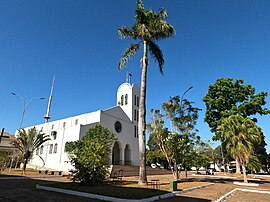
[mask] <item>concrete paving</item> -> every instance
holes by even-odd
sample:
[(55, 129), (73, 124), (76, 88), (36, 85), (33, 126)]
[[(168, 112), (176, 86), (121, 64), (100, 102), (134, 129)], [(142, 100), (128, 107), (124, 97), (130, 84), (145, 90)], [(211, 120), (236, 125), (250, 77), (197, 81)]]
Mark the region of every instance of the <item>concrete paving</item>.
[(82, 197), (78, 197), (64, 194), (52, 192), (41, 190), (39, 190), (35, 188), (36, 184), (44, 184), (49, 182), (50, 182), (50, 180), (54, 178), (48, 178), (47, 181), (43, 180), (25, 179), (16, 179), (0, 180), (0, 202), (55, 202), (60, 202), (64, 201), (71, 202), (95, 202), (99, 200), (97, 200), (87, 199)]

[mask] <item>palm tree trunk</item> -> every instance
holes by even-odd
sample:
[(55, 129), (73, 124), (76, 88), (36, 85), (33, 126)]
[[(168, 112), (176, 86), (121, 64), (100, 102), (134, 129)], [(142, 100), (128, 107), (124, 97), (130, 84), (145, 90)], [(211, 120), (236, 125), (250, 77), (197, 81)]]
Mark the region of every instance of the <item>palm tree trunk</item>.
[(25, 175), (26, 174), (25, 170), (26, 172), (26, 168), (28, 161), (27, 157), (26, 159), (25, 157), (22, 171), (22, 175)]
[(140, 162), (139, 177), (138, 184), (143, 185), (147, 185), (146, 168), (146, 145), (145, 147), (146, 140), (145, 136), (146, 124), (146, 104), (145, 106), (146, 98), (146, 81), (148, 61), (147, 60), (147, 43), (148, 42), (144, 41), (144, 54), (142, 60), (142, 65), (141, 84), (141, 89), (140, 93), (139, 118), (138, 129), (139, 135), (138, 133), (139, 139), (139, 164)]
[(242, 165), (243, 176), (244, 178), (244, 183), (248, 183), (247, 178), (245, 165)]
[(241, 174), (240, 164), (238, 160), (239, 159), (235, 159), (236, 163), (236, 174)]

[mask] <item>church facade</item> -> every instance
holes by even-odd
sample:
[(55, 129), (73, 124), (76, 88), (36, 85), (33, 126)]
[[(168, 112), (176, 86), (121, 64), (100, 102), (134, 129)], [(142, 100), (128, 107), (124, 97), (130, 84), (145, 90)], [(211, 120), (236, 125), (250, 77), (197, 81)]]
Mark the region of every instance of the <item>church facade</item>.
[(64, 171), (66, 172), (73, 168), (65, 150), (65, 146), (66, 142), (79, 140), (84, 136), (88, 129), (98, 124), (110, 130), (116, 134), (117, 141), (114, 144), (112, 148), (112, 154), (109, 160), (112, 165), (129, 165), (138, 166), (139, 162), (138, 151), (139, 151), (138, 142), (138, 118), (140, 89), (138, 85), (127, 82), (120, 85), (117, 91), (116, 102), (116, 106), (105, 110), (99, 110), (89, 113), (41, 124), (25, 128), (26, 130), (30, 128), (34, 127), (38, 130), (50, 135), (51, 140), (43, 144), (34, 154), (29, 164), (32, 168)]

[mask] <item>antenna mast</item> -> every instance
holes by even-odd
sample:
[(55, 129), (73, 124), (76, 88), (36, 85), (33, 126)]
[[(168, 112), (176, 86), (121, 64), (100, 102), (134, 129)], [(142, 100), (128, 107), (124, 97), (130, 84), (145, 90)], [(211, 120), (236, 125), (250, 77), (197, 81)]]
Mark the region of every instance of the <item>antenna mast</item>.
[(47, 108), (47, 112), (45, 116), (44, 115), (45, 121), (45, 123), (49, 123), (48, 122), (51, 117), (50, 116), (50, 110), (52, 99), (53, 88), (54, 88), (55, 75), (54, 75), (51, 88), (50, 95)]

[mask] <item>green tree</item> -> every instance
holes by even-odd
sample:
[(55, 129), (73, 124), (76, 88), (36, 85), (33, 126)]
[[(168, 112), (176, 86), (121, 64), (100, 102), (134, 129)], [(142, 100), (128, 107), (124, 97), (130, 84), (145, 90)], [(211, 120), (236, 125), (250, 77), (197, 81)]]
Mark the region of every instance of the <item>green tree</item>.
[(71, 142), (67, 142), (65, 147), (71, 161), (71, 162), (76, 169), (71, 171), (73, 173), (72, 180), (75, 181), (79, 181), (83, 184), (92, 185), (96, 185), (102, 183), (106, 177), (107, 173), (107, 169), (109, 162), (109, 157), (111, 153), (112, 146), (116, 140), (115, 135), (110, 130), (99, 125), (97, 125), (94, 127), (89, 129), (86, 133), (81, 140)]
[(244, 178), (244, 182), (247, 183), (246, 170), (246, 165), (248, 164), (249, 160), (253, 155), (254, 149), (254, 145), (259, 144), (261, 140), (261, 134), (260, 129), (256, 125), (250, 118), (246, 118), (240, 115), (232, 115), (223, 119), (221, 124), (217, 128), (217, 133), (221, 138), (225, 140), (226, 149), (231, 156), (242, 165), (242, 167)]
[(1, 172), (5, 170), (9, 165), (11, 161), (11, 152), (7, 151), (0, 151), (0, 175), (1, 173)]
[(166, 22), (167, 18), (167, 11), (163, 8), (157, 13), (153, 10), (149, 10), (145, 9), (143, 5), (142, 0), (137, 0), (137, 7), (135, 13), (135, 24), (130, 28), (124, 26), (118, 29), (118, 33), (121, 38), (129, 38), (139, 42), (131, 43), (130, 47), (126, 49), (119, 63), (118, 68), (120, 71), (126, 65), (128, 60), (137, 53), (139, 49), (141, 44), (143, 44), (143, 56), (141, 60), (142, 65), (141, 80), (141, 85), (139, 107), (139, 121), (138, 125), (139, 145), (139, 160), (140, 164), (139, 179), (138, 184), (147, 184), (146, 169), (145, 164), (146, 160), (145, 153), (146, 148), (145, 146), (146, 138), (145, 140), (146, 120), (146, 84), (148, 64), (148, 51), (152, 55), (155, 60), (157, 60), (160, 72), (163, 73), (163, 69), (164, 61), (162, 52), (160, 48), (157, 43), (160, 40), (172, 37), (174, 34), (174, 29), (171, 25)]
[[(190, 161), (191, 152), (194, 144), (199, 141), (200, 137), (196, 136), (197, 129), (195, 127), (199, 109), (193, 107), (193, 103), (185, 99), (181, 100), (178, 95), (170, 98), (171, 99), (161, 105), (164, 111), (164, 114), (159, 110), (151, 110), (151, 121), (148, 123), (147, 128), (150, 134), (151, 141), (158, 145), (159, 149), (166, 159), (172, 171), (173, 176), (176, 180), (179, 179), (179, 174), (180, 172), (178, 164), (180, 164), (186, 168)], [(170, 120), (174, 126), (174, 131), (169, 131), (165, 126), (167, 119), (171, 119)]]
[[(217, 127), (220, 125), (223, 119), (229, 117), (230, 115), (234, 115), (238, 114), (244, 117), (249, 117), (256, 114), (265, 115), (270, 113), (268, 109), (263, 107), (266, 103), (267, 92), (261, 92), (257, 94), (255, 92), (255, 88), (251, 85), (245, 85), (243, 80), (239, 79), (235, 80), (234, 82), (232, 78), (220, 78), (212, 85), (210, 85), (207, 93), (203, 99), (206, 105), (206, 112), (204, 121), (207, 122), (212, 132), (215, 133), (212, 140), (218, 140), (222, 142), (224, 141), (216, 132)], [(255, 117), (253, 121), (257, 121)], [(224, 158), (223, 161), (224, 164)]]
[(26, 167), (29, 160), (32, 156), (35, 151), (44, 143), (50, 140), (50, 137), (44, 133), (40, 131), (37, 131), (35, 127), (31, 128), (26, 131), (25, 129), (21, 129), (19, 130), (15, 140), (10, 144), (12, 144), (18, 149), (23, 157), (23, 168), (22, 173), (24, 176), (26, 168)]
[(198, 147), (195, 147), (192, 153), (191, 164), (192, 166), (196, 167), (197, 173), (198, 173), (200, 168), (203, 167), (207, 167), (207, 166), (210, 162), (212, 160), (211, 156), (211, 152), (212, 152), (208, 146), (207, 148), (207, 145), (203, 143), (201, 143), (196, 146)]

